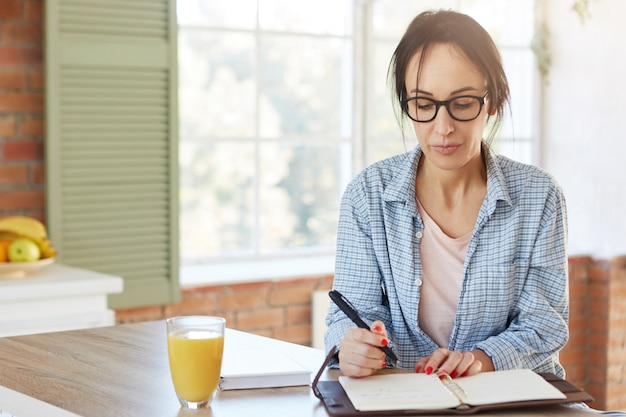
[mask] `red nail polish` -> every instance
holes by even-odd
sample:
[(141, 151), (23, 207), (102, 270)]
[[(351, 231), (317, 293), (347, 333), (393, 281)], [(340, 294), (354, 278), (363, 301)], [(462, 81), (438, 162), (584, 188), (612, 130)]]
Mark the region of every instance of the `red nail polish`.
[(386, 362), (382, 362), (382, 364), (381, 368), (386, 368), (387, 365)]
[(468, 372), (467, 371), (462, 374), (461, 373), (461, 377), (465, 377), (468, 376)]
[(451, 379), (452, 378), (456, 378), (458, 376), (458, 372), (456, 370), (454, 371), (450, 374)]
[(378, 333), (382, 331), (382, 328), (379, 326), (375, 326), (372, 328), (374, 332), (378, 332)]
[(382, 339), (381, 344), (384, 346), (388, 346), (389, 344), (388, 340), (386, 339)]
[(425, 369), (425, 373), (428, 375), (432, 374), (433, 368), (431, 366), (427, 366)]
[(415, 368), (415, 372), (418, 373), (422, 372), (422, 367), (423, 366), (419, 365)]

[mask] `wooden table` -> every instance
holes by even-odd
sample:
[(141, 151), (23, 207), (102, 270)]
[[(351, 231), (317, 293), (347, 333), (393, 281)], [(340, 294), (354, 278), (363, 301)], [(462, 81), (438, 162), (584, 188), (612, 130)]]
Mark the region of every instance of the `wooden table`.
[[(169, 373), (164, 321), (158, 321), (91, 329), (4, 338), (0, 338), (0, 385), (10, 388), (86, 417), (176, 417), (191, 416), (234, 417), (328, 417), (324, 407), (307, 386), (273, 389), (226, 391), (219, 392), (210, 409), (192, 413), (181, 410), (173, 389)], [(270, 348), (282, 350), (315, 372), (323, 360), (323, 353), (319, 350), (227, 329), (226, 348)], [(484, 414), (490, 416), (588, 416), (592, 414), (557, 406), (541, 409), (530, 409)], [(337, 371), (327, 371), (324, 378), (337, 378)]]

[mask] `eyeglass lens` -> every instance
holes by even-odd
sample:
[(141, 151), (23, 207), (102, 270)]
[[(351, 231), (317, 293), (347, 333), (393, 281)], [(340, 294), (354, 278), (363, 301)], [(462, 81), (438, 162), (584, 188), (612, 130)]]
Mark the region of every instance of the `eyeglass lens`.
[(421, 122), (425, 122), (433, 120), (436, 116), (440, 107), (445, 106), (450, 116), (459, 121), (468, 121), (477, 117), (481, 111), (482, 103), (481, 98), (470, 96), (460, 96), (445, 102), (438, 102), (429, 98), (421, 97), (412, 98), (407, 101), (407, 111), (409, 116), (414, 120)]

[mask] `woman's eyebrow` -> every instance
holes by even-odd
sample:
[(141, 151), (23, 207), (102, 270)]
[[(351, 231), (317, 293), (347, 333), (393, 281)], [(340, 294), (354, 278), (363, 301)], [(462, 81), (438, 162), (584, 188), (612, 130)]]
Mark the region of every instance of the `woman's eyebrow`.
[[(474, 87), (468, 86), (455, 90), (450, 93), (450, 96), (469, 91), (478, 91), (478, 89)], [(414, 93), (422, 94), (426, 95), (433, 96), (433, 93), (423, 90), (416, 88), (414, 88), (409, 92)]]

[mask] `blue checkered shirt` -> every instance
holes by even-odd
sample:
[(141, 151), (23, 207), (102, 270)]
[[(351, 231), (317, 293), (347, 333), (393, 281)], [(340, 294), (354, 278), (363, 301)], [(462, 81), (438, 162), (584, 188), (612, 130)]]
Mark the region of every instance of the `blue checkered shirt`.
[[(490, 356), (497, 370), (527, 368), (540, 372), (552, 372), (564, 378), (564, 371), (558, 360), (558, 351), (567, 343), (569, 310), (566, 243), (567, 224), (564, 194), (552, 177), (541, 169), (494, 154), (483, 144), (487, 173), (487, 192), (476, 220), (463, 268), (463, 281), (448, 349), (459, 351), (482, 350)], [(392, 348), (399, 358), (398, 367), (412, 368), (419, 358), (430, 355), (438, 346), (419, 326), (418, 308), (422, 275), (420, 249), (423, 224), (416, 206), (415, 189), (416, 170), (421, 153), (419, 146), (411, 152), (380, 161), (362, 171), (347, 187), (342, 199), (338, 230), (334, 287), (349, 300), (368, 324), (375, 320), (383, 321), (388, 331)], [(326, 349), (337, 346), (353, 323), (332, 303), (327, 319)]]

